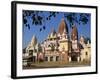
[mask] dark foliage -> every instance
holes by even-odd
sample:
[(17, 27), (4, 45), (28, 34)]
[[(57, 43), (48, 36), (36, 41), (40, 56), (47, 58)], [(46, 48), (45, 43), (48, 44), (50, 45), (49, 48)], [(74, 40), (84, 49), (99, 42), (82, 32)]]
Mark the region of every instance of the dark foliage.
[[(28, 21), (28, 18), (31, 18), (32, 22), (32, 25), (37, 25), (35, 26), (39, 25), (43, 26), (40, 28), (40, 32), (41, 31), (46, 29), (45, 23), (47, 22), (45, 21), (49, 21), (53, 18), (56, 18), (59, 13), (60, 12), (47, 12), (49, 14), (44, 13), (46, 12), (41, 11), (29, 11), (25, 10), (24, 12), (23, 10), (23, 23), (30, 31), (30, 27), (31, 27)], [(84, 25), (88, 23), (90, 15), (86, 13), (65, 13), (63, 14), (65, 19), (67, 19), (68, 22), (69, 20), (70, 26), (71, 28), (74, 23), (78, 23), (79, 25), (82, 24)]]
[(89, 43), (91, 43), (91, 39), (88, 37), (85, 38), (85, 43), (87, 44), (89, 40)]

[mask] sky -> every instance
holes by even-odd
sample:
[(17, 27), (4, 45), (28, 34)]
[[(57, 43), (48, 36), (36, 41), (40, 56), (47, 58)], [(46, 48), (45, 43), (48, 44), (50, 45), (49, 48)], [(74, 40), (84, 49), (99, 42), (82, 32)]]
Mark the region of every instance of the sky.
[[(58, 15), (54, 18), (53, 16), (50, 21), (44, 21), (46, 22), (42, 25), (34, 25), (33, 26), (32, 21), (29, 15), (27, 18), (28, 22), (30, 26), (30, 31), (23, 23), (23, 32), (22, 30), (23, 39), (22, 44), (23, 42), (23, 48), (25, 48), (29, 43), (34, 35), (35, 35), (39, 43), (40, 43), (45, 40), (50, 32), (51, 32), (52, 28), (55, 29), (56, 33), (58, 30), (58, 28), (62, 19), (64, 18), (68, 26), (69, 36), (71, 32), (71, 28), (67, 19), (63, 17), (65, 16), (63, 14), (66, 12), (59, 12), (59, 14), (56, 14)], [(84, 25), (82, 24), (78, 25), (80, 24), (75, 23), (76, 26), (78, 30), (78, 35), (80, 38), (81, 34), (82, 36), (91, 38), (91, 33), (90, 35), (91, 31), (91, 21), (90, 17), (91, 19), (91, 14), (88, 15), (90, 16), (89, 19), (88, 23)], [(42, 28), (44, 24), (46, 28), (47, 29), (40, 31), (41, 26)], [(45, 12), (42, 13), (44, 13), (44, 17), (48, 15), (49, 14), (46, 10)], [(75, 14), (79, 14), (81, 13), (77, 13)]]

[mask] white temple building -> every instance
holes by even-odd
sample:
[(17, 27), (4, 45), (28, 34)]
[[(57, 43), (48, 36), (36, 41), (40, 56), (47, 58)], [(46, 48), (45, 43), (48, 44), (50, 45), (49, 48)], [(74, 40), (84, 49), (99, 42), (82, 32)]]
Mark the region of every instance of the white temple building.
[[(41, 43), (38, 43), (37, 40), (36, 36), (33, 36), (31, 41), (27, 47), (26, 49), (26, 53), (24, 54), (29, 54), (26, 56), (32, 56), (28, 58), (27, 59), (32, 62), (43, 61), (49, 61), (47, 62), (54, 61), (52, 62), (58, 61), (67, 63), (70, 62), (74, 61), (78, 62), (83, 61), (91, 61), (91, 43), (89, 43), (89, 40), (86, 44), (85, 42), (85, 38), (82, 36), (79, 38), (78, 30), (76, 26), (74, 24), (72, 27), (71, 32), (69, 32), (67, 23), (66, 22), (63, 18), (61, 21), (61, 22), (58, 27), (58, 31), (55, 31), (53, 28), (51, 31), (48, 35), (46, 39)], [(70, 37), (69, 34), (69, 33), (71, 33)]]

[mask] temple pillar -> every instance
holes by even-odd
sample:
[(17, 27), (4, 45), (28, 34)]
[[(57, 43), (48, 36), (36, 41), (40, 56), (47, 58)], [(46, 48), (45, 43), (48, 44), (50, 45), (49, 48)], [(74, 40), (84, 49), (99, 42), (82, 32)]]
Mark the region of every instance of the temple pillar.
[(53, 60), (55, 63), (56, 59), (56, 56), (53, 56)]
[(71, 62), (71, 57), (69, 57), (69, 62)]
[(80, 57), (78, 55), (77, 59), (78, 63), (80, 61)]
[(48, 62), (50, 62), (50, 56), (48, 56)]

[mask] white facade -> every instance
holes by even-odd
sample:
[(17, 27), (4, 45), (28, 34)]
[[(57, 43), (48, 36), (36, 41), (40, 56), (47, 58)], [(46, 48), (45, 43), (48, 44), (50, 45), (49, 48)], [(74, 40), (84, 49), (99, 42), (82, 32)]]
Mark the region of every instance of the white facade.
[(81, 50), (81, 61), (90, 61), (91, 59), (91, 45), (90, 44), (86, 44), (86, 47), (85, 45), (84, 49)]

